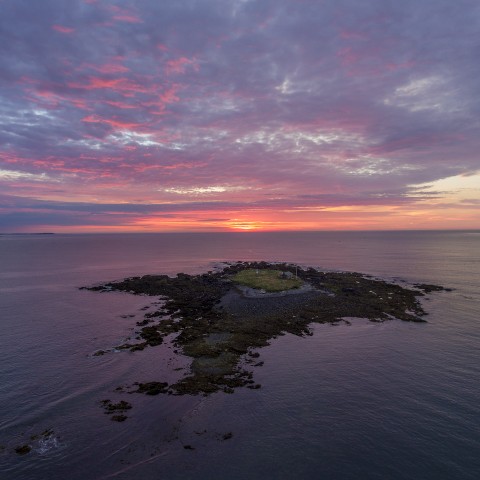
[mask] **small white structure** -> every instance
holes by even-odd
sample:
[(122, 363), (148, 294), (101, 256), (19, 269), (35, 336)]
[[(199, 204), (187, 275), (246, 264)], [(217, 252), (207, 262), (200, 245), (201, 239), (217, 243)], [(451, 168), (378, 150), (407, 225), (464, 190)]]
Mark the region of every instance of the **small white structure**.
[(291, 279), (293, 278), (293, 274), (291, 272), (285, 271), (280, 273), (279, 278), (286, 279)]

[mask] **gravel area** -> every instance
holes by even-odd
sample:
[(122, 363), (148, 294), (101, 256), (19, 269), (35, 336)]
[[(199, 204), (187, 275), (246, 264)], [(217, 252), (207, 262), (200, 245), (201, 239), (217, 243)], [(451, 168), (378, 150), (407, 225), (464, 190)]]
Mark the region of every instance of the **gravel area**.
[(256, 316), (271, 315), (277, 315), (280, 313), (291, 314), (300, 310), (309, 301), (326, 295), (316, 290), (309, 289), (301, 292), (297, 291), (295, 295), (265, 295), (252, 297), (246, 296), (236, 289), (232, 289), (225, 295), (222, 298), (218, 308), (222, 309), (228, 313), (240, 318)]

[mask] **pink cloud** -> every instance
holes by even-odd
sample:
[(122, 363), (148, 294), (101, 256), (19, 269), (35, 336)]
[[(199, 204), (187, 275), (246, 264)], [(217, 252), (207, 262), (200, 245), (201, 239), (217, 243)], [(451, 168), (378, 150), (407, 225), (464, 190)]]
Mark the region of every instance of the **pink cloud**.
[(132, 12), (127, 9), (124, 9), (115, 5), (112, 5), (107, 8), (114, 13), (112, 18), (117, 21), (131, 23), (143, 23), (143, 20), (140, 19), (138, 15)]
[(115, 15), (113, 18), (114, 20), (126, 22), (131, 23), (143, 23), (143, 21), (139, 18), (133, 15)]
[(181, 58), (173, 59), (168, 61), (166, 67), (166, 74), (177, 74), (184, 73), (188, 65), (193, 65), (194, 70), (198, 70), (198, 66), (194, 60), (189, 59), (185, 57), (179, 57)]
[(137, 106), (123, 102), (119, 101), (105, 101), (104, 103), (117, 108), (122, 109), (133, 109), (137, 108)]
[(93, 77), (89, 77), (88, 83), (71, 82), (67, 85), (72, 88), (76, 88), (86, 90), (111, 89), (121, 92), (140, 93), (148, 93), (153, 90), (134, 81), (124, 78), (111, 78)]
[(84, 110), (92, 110), (92, 107), (83, 99), (73, 98), (69, 98), (70, 103), (76, 107), (76, 108)]
[(404, 61), (406, 62), (392, 63), (387, 63), (385, 66), (386, 70), (391, 71), (395, 71), (401, 69), (407, 69), (411, 68), (415, 66), (415, 62), (413, 61)]
[(60, 25), (54, 25), (53, 24), (52, 29), (60, 33), (65, 34), (70, 34), (76, 31), (75, 30), (74, 28), (73, 28)]
[(138, 129), (142, 124), (135, 122), (129, 122), (117, 119), (118, 118), (102, 118), (97, 115), (89, 115), (81, 119), (83, 122), (90, 123), (94, 123), (107, 124), (114, 128), (121, 129)]
[(106, 64), (97, 66), (91, 65), (90, 67), (99, 72), (103, 74), (107, 74), (122, 73), (129, 71), (129, 68), (128, 68), (123, 65), (115, 64), (109, 63), (111, 64)]
[[(180, 98), (176, 95), (180, 88), (179, 84), (174, 84), (167, 88), (162, 92), (155, 93), (156, 98), (153, 98), (146, 101), (141, 102), (140, 106), (149, 109), (149, 113), (153, 115), (165, 115), (167, 105), (180, 101)], [(156, 108), (158, 110), (153, 110), (152, 108)]]
[(54, 93), (50, 91), (46, 90), (38, 90), (36, 91), (35, 92), (35, 96), (47, 102), (53, 106), (56, 107), (59, 103), (59, 96)]
[(179, 99), (177, 95), (175, 94), (177, 93), (179, 89), (179, 85), (175, 84), (174, 84), (162, 93), (160, 94), (160, 98), (163, 102), (167, 104), (177, 102)]

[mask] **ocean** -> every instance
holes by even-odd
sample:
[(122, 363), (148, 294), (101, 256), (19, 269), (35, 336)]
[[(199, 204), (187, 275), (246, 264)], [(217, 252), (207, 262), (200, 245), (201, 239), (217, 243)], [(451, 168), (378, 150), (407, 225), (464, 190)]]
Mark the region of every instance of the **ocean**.
[[(475, 480), (480, 478), (480, 231), (340, 232), (48, 235), (0, 235), (0, 476), (1, 480), (180, 479), (370, 479)], [(167, 345), (138, 352), (118, 352), (94, 357), (93, 352), (120, 344), (135, 333), (135, 322), (154, 309), (158, 298), (116, 292), (98, 293), (78, 288), (135, 275), (154, 274), (199, 273), (214, 269), (218, 262), (239, 260), (285, 261), (326, 270), (355, 271), (398, 282), (439, 284), (453, 291), (432, 293), (422, 300), (429, 322), (421, 324), (391, 320), (380, 324), (357, 318), (337, 325), (314, 325), (312, 337), (285, 335), (273, 340), (268, 347), (258, 350), (263, 366), (255, 369), (255, 380), (263, 386), (260, 390), (239, 389), (232, 395), (218, 393), (208, 396), (154, 396), (119, 394), (115, 388), (138, 381), (167, 380), (184, 373), (189, 361), (173, 353)], [(112, 422), (99, 405), (102, 399), (126, 400), (134, 404), (125, 423)], [(14, 449), (29, 444), (33, 450), (21, 456)]]

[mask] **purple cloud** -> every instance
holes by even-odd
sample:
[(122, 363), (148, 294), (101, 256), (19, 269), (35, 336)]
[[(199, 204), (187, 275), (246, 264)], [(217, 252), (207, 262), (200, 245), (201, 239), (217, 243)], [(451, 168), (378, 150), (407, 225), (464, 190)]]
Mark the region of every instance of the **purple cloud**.
[[(73, 214), (89, 205), (107, 225), (130, 225), (134, 214), (146, 219), (173, 210), (179, 223), (185, 217), (187, 230), (196, 219), (200, 225), (217, 220), (216, 228), (239, 211), (277, 218), (281, 211), (353, 206), (421, 209), (432, 203), (432, 195), (418, 195), (418, 185), (480, 171), (477, 126), (480, 107), (478, 48), (479, 5), (475, 0), (383, 1), (241, 0), (118, 1), (3, 0), (0, 28), (0, 188), (8, 202), (0, 207), (0, 230), (7, 231), (37, 225), (89, 225), (87, 216)], [(111, 205), (133, 205), (111, 215)], [(298, 228), (316, 227), (313, 215), (308, 224), (298, 223)], [(61, 207), (68, 204), (71, 216)], [(29, 201), (27, 216), (24, 202)]]

